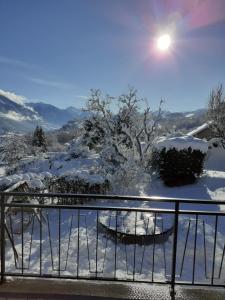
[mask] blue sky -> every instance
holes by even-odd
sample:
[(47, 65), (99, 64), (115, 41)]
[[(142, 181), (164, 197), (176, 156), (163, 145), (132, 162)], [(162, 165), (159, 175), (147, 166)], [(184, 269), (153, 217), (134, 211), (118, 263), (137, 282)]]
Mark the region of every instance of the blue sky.
[[(30, 101), (43, 101), (61, 107), (73, 106), (82, 107), (91, 88), (98, 88), (108, 93), (116, 96), (126, 91), (129, 85), (136, 87), (140, 96), (147, 98), (153, 109), (157, 108), (160, 98), (165, 99), (165, 109), (176, 111), (192, 110), (206, 106), (208, 96), (211, 89), (219, 83), (225, 83), (225, 0), (97, 0), (0, 0), (0, 89), (10, 91), (24, 96)], [(168, 32), (172, 32), (172, 46), (167, 53), (157, 53), (155, 46), (155, 40), (159, 33)]]

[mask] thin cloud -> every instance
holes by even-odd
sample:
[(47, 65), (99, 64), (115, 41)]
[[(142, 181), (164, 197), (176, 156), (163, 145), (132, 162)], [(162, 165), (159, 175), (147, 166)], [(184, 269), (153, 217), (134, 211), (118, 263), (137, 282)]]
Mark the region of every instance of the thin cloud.
[(62, 82), (58, 81), (47, 80), (42, 78), (32, 77), (27, 77), (27, 79), (28, 79), (34, 83), (44, 86), (59, 88), (63, 89), (70, 88), (74, 88), (75, 86), (69, 83)]
[(85, 95), (77, 95), (74, 97), (82, 99), (87, 100), (89, 97)]
[(10, 65), (26, 69), (38, 69), (38, 67), (32, 64), (19, 60), (6, 57), (2, 56), (0, 56), (0, 64), (3, 64)]
[(26, 98), (26, 97), (19, 95), (16, 94), (12, 92), (2, 90), (1, 88), (0, 91), (0, 95), (1, 95), (19, 104), (23, 104), (25, 102)]

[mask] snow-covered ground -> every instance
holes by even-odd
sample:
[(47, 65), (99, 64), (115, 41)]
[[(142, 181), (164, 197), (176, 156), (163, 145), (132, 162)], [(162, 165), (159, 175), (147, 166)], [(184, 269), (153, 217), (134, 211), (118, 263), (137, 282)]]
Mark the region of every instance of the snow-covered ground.
[[(42, 226), (42, 274), (46, 274), (58, 276), (59, 262), (61, 267), (60, 275), (77, 276), (77, 271), (79, 271), (79, 276), (85, 276), (90, 277), (94, 276), (112, 278), (116, 277), (124, 280), (129, 279), (142, 280), (151, 281), (153, 276), (155, 280), (163, 281), (169, 280), (171, 272), (171, 263), (173, 244), (173, 235), (170, 235), (163, 243), (161, 242), (139, 245), (126, 245), (118, 240), (115, 244), (115, 240), (98, 226), (97, 220), (107, 213), (115, 216), (115, 212), (106, 211), (100, 212), (98, 216), (96, 211), (80, 210), (79, 219), (77, 210), (61, 209), (60, 220), (60, 241), (59, 238), (59, 211), (56, 209), (43, 209), (42, 212), (46, 221)], [(6, 261), (7, 259), (6, 272), (21, 272), (22, 260), (22, 237), (24, 245), (24, 273), (29, 273), (38, 274), (40, 271), (40, 226), (39, 221), (35, 217), (25, 231), (23, 237), (20, 233), (12, 235), (14, 240), (19, 259), (16, 260), (18, 269), (16, 269), (12, 248), (7, 241)], [(209, 217), (199, 216), (197, 231), (195, 270), (195, 279), (206, 283), (211, 281), (204, 276), (211, 278), (212, 274), (215, 222), (215, 217)], [(184, 216), (179, 218), (178, 244), (177, 267), (177, 275), (180, 275), (179, 280), (191, 280), (194, 263), (193, 259), (194, 255), (194, 241), (196, 226), (195, 216)], [(223, 250), (225, 243), (225, 237), (224, 218), (220, 217), (218, 227), (215, 262), (215, 277), (219, 276), (221, 262), (222, 264), (222, 270), (220, 278), (214, 282), (219, 283), (224, 283), (225, 269), (223, 263)], [(20, 226), (18, 222), (18, 217), (13, 216), (12, 227), (16, 232)], [(157, 219), (157, 227), (162, 227), (161, 221)], [(173, 221), (173, 217), (165, 214), (163, 216), (169, 218)], [(60, 262), (59, 261), (59, 241), (60, 243)], [(10, 221), (8, 218), (7, 223), (10, 229)], [(135, 217), (135, 213), (133, 213), (133, 220)], [(205, 230), (205, 241), (203, 234)], [(97, 271), (96, 268), (96, 258), (97, 260)]]
[[(175, 187), (166, 187), (160, 179), (154, 178), (151, 183), (151, 185), (147, 186), (142, 195), (155, 195), (165, 197), (185, 198), (192, 199), (205, 199), (220, 200), (225, 202), (225, 149), (217, 147), (215, 148), (209, 149), (206, 159), (203, 174), (197, 183), (183, 186)], [(220, 208), (225, 210), (225, 206), (221, 205)]]
[[(43, 209), (42, 212), (45, 222), (42, 227), (42, 273), (57, 275), (59, 262), (58, 256), (60, 251), (61, 275), (76, 276), (79, 265), (79, 276), (117, 277), (121, 279), (152, 280), (152, 275), (155, 280), (167, 281), (171, 272), (171, 259), (173, 244), (173, 235), (169, 235), (163, 243), (152, 243), (140, 245), (126, 245), (118, 240), (117, 242), (98, 226), (98, 221), (108, 215), (115, 218), (115, 213), (107, 210), (107, 205), (150, 207), (155, 206), (159, 207), (159, 203), (142, 202), (136, 201), (131, 203), (109, 202), (105, 203), (101, 201), (101, 204), (106, 206), (105, 210), (97, 215), (96, 210), (80, 210), (79, 218), (77, 210), (61, 209), (59, 222), (59, 211), (55, 209)], [(210, 282), (212, 274), (215, 227), (215, 216), (199, 216), (196, 228), (196, 215), (184, 215), (179, 217), (177, 273), (179, 280), (192, 280), (195, 254), (195, 279), (206, 283)], [(225, 200), (225, 151), (220, 147), (209, 149), (203, 174), (196, 184), (179, 187), (165, 187), (159, 178), (154, 178), (147, 184), (140, 185), (139, 189), (131, 187), (130, 194), (137, 195), (155, 195), (165, 197), (187, 198), (194, 199), (209, 199)], [(40, 269), (40, 225), (36, 216), (30, 223), (23, 236), (24, 248), (24, 266), (30, 268), (26, 272), (38, 273)], [(57, 160), (52, 161), (51, 165), (46, 158), (37, 159), (38, 164), (32, 162), (24, 167), (23, 173), (29, 171), (37, 174), (41, 171), (68, 172), (70, 168), (74, 169), (84, 168), (90, 170), (93, 162), (98, 163), (98, 157), (84, 158), (78, 161), (65, 160), (65, 156), (58, 156)], [(215, 279), (215, 283), (224, 283), (225, 271), (223, 251), (225, 246), (225, 217), (220, 216), (218, 220), (218, 227), (215, 257)], [(15, 268), (14, 254), (9, 242), (7, 242), (6, 265), (7, 271), (12, 272), (20, 271)], [(21, 268), (22, 246), (22, 234), (14, 234), (13, 237), (19, 257), (17, 267)], [(173, 216), (165, 213), (157, 216), (156, 227), (159, 232), (163, 225), (162, 219), (173, 224)], [(135, 218), (135, 213), (128, 213), (124, 212), (119, 213), (119, 219), (128, 216), (124, 223), (129, 222), (127, 230), (130, 230)], [(145, 214), (144, 218), (145, 224), (150, 224), (151, 228), (147, 228), (146, 232), (151, 232), (154, 225), (151, 213), (149, 217), (151, 222), (147, 221), (149, 215)], [(20, 223), (20, 215), (12, 217), (12, 228)], [(223, 206), (212, 205), (206, 209), (215, 210), (224, 210)], [(137, 218), (138, 222), (142, 222), (143, 216), (139, 212)], [(196, 251), (194, 255), (195, 234), (197, 232)], [(6, 221), (11, 231), (10, 217)], [(199, 205), (189, 207), (199, 209)], [(59, 226), (61, 237), (59, 241)], [(107, 218), (106, 222), (110, 222), (110, 218)], [(107, 225), (112, 228), (112, 224)], [(61, 246), (59, 252), (59, 242)], [(98, 263), (96, 268), (96, 258)]]

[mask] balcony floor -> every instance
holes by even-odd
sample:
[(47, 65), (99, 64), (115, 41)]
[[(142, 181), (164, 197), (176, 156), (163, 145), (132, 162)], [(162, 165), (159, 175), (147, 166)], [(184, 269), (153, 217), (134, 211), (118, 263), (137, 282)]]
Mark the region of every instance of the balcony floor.
[[(170, 299), (169, 292), (169, 286), (133, 283), (104, 282), (100, 281), (87, 281), (81, 280), (77, 281), (42, 279), (16, 279), (9, 281), (0, 286), (0, 300), (12, 300), (16, 299), (37, 300), (45, 300), (43, 299), (54, 300), (60, 299), (67, 300), (98, 300), (133, 299), (165, 300)], [(185, 300), (225, 300), (225, 289), (205, 288), (204, 289), (189, 287), (176, 287), (177, 294), (176, 299)]]

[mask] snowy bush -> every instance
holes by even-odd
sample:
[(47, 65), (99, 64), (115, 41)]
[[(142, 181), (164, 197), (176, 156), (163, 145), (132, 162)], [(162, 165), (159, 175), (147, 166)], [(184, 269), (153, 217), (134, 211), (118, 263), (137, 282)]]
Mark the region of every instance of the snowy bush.
[(151, 179), (149, 173), (147, 173), (145, 169), (139, 166), (134, 162), (132, 164), (131, 160), (130, 162), (124, 163), (123, 166), (113, 173), (109, 178), (112, 183), (112, 189), (111, 193), (116, 194), (126, 195), (130, 194), (135, 195), (133, 194), (138, 194), (143, 191), (146, 185), (148, 185)]
[(85, 194), (106, 194), (108, 191), (110, 187), (109, 181), (101, 176), (102, 175), (95, 174), (91, 174), (87, 171), (72, 170), (72, 171), (67, 172), (61, 176), (52, 178), (52, 179), (49, 184), (49, 191), (53, 192), (62, 193)]
[(167, 186), (177, 186), (187, 184), (194, 183), (201, 174), (203, 170), (203, 165), (204, 161), (208, 148), (207, 142), (188, 136), (182, 136), (184, 137), (164, 138), (160, 138), (155, 141), (154, 146), (154, 150), (152, 156), (152, 166), (153, 168), (164, 182)]
[(90, 152), (87, 146), (84, 145), (82, 139), (78, 138), (79, 139), (74, 139), (69, 143), (67, 145), (67, 151), (69, 155), (69, 157), (75, 159), (80, 157), (81, 158), (87, 158), (89, 156)]

